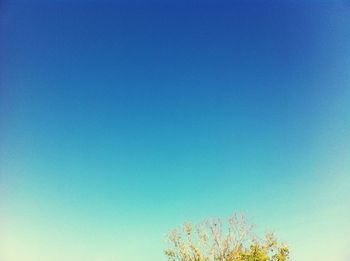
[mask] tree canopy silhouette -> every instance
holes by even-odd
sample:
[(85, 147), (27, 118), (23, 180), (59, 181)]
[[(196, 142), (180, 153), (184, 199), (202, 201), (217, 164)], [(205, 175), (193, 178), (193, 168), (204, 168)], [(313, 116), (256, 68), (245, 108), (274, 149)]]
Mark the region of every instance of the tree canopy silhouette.
[(247, 223), (244, 215), (234, 214), (228, 218), (227, 222), (223, 222), (219, 219), (209, 219), (195, 226), (190, 223), (185, 223), (181, 228), (172, 230), (168, 233), (167, 238), (170, 247), (164, 251), (169, 261), (285, 261), (289, 260), (289, 250), (287, 245), (278, 242), (273, 234), (266, 234), (262, 239), (253, 234), (253, 226)]

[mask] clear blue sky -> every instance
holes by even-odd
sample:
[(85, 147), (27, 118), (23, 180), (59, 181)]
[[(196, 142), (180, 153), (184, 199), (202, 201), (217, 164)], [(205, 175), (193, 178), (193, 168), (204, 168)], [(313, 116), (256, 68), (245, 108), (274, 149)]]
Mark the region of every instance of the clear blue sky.
[(290, 246), (296, 261), (345, 261), (350, 255), (347, 243), (350, 213), (350, 4), (346, 1), (247, 1), (112, 1), (7, 1), (0, 4), (0, 259), (6, 261), (150, 261), (163, 260), (164, 236), (167, 231), (187, 220), (196, 222), (210, 216), (225, 217), (234, 211), (244, 211), (259, 231), (272, 230)]

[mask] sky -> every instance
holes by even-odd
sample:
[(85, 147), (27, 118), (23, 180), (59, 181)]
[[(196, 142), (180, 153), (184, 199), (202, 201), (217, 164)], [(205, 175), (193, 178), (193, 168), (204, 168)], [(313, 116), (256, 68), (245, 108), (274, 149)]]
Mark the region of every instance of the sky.
[(209, 217), (225, 218), (234, 212), (243, 212), (257, 228), (257, 233), (272, 231), (289, 246), (294, 261), (348, 261), (350, 257), (348, 235), (350, 223), (350, 3), (346, 1), (170, 1), (123, 1), (7, 0), (0, 3), (0, 261), (149, 261), (164, 260), (165, 234), (185, 221), (198, 222)]

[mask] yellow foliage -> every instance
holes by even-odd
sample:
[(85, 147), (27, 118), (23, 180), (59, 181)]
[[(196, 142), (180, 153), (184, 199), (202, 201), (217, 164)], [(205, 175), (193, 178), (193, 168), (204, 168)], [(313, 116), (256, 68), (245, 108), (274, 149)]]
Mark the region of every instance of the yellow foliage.
[(241, 215), (234, 214), (229, 218), (225, 224), (219, 219), (205, 221), (195, 227), (189, 223), (184, 224), (182, 228), (173, 230), (167, 236), (170, 248), (165, 250), (164, 252), (169, 261), (289, 261), (289, 250), (287, 246), (278, 242), (272, 234), (267, 234), (264, 239), (259, 239), (252, 234), (252, 225), (247, 224), (246, 219)]

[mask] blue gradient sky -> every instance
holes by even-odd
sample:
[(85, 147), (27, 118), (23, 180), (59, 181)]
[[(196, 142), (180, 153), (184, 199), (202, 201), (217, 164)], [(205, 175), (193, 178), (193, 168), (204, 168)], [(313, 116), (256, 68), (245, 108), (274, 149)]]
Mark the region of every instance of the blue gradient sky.
[(107, 2), (29, 1), (1, 1), (0, 10), (0, 259), (6, 261), (56, 261), (163, 260), (164, 234), (187, 219), (196, 222), (211, 216), (225, 217), (234, 211), (243, 211), (261, 230), (273, 230), (290, 245), (295, 261), (345, 261), (350, 255), (347, 243), (350, 215), (350, 4), (345, 1), (293, 1), (282, 3), (275, 1), (242, 2), (232, 1), (172, 1), (162, 2), (123, 1)]

